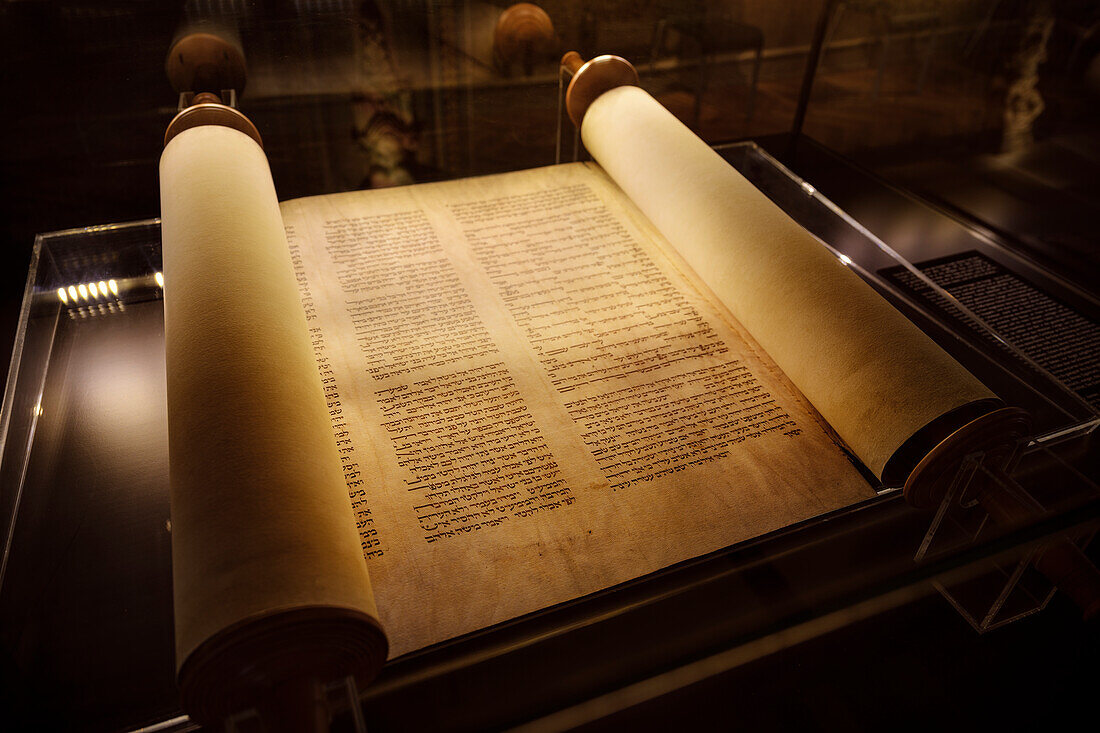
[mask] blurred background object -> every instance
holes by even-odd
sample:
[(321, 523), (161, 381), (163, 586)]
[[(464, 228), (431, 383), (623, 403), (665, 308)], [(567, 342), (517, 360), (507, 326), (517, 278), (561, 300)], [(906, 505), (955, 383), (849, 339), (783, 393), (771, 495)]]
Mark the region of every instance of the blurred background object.
[[(18, 287), (31, 238), (35, 232), (155, 216), (159, 131), (175, 106), (164, 72), (164, 53), (180, 29), (204, 22), (231, 31), (246, 52), (250, 82), (241, 107), (262, 128), (281, 198), (495, 172), (553, 163), (556, 130), (557, 60), (564, 49), (624, 55), (639, 67), (643, 85), (712, 144), (790, 132), (816, 24), (828, 12), (828, 25), (801, 132), (878, 174), (1015, 235), (1040, 257), (1063, 250), (1091, 275), (1097, 273), (1085, 223), (1070, 208), (1096, 205), (1097, 125), (1096, 57), (1100, 51), (1100, 10), (1088, 0), (810, 0), (794, 3), (741, 0), (670, 2), (666, 0), (547, 0), (540, 4), (453, 0), (220, 1), (140, 2), (133, 0), (10, 0), (0, 3), (0, 31), (8, 61), (10, 106), (3, 118), (3, 240), (9, 289)], [(1045, 202), (1039, 206), (1008, 206), (1008, 201)], [(1050, 219), (1054, 226), (1036, 227), (1036, 218)]]

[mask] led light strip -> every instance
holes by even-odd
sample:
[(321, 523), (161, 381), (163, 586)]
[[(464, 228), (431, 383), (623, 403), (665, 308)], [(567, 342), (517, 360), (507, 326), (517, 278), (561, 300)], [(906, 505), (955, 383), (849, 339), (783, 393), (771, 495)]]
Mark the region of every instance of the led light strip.
[(64, 304), (78, 305), (82, 302), (91, 302), (108, 297), (108, 293), (116, 298), (120, 295), (117, 280), (112, 280), (84, 283), (58, 288), (57, 293), (60, 301)]
[(158, 271), (150, 275), (79, 283), (57, 288), (55, 292), (58, 300), (67, 310), (70, 318), (80, 318), (126, 311), (123, 296), (128, 292), (135, 289), (142, 290), (149, 288), (155, 282), (156, 287), (163, 289), (164, 285), (163, 274)]
[[(71, 307), (87, 304), (94, 304), (112, 299), (118, 299), (122, 291), (148, 285), (148, 276), (131, 278), (123, 278), (121, 282), (115, 279), (95, 281), (75, 284), (57, 288), (56, 293), (60, 302)], [(153, 274), (153, 279), (158, 287), (163, 289), (164, 285), (163, 273), (158, 271)]]

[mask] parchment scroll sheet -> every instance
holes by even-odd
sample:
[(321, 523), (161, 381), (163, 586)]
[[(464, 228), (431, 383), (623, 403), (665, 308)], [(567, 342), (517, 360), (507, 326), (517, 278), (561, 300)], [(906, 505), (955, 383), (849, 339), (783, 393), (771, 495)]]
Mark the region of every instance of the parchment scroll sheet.
[(894, 308), (642, 89), (620, 86), (596, 98), (583, 120), (582, 138), (594, 157), (693, 268), (865, 464), (879, 477), (900, 447), (921, 428), (953, 410), (970, 405), (999, 402), (996, 396)]
[(596, 164), (571, 164), (476, 179), (293, 200), (281, 206), (298, 287), (380, 614), (394, 656), (586, 594), (871, 497), (874, 493), (831, 437), (818, 414), (617, 185)]
[(343, 476), (329, 430), (328, 415), (286, 245), (276, 194), (265, 155), (253, 139), (228, 127), (205, 125), (183, 131), (167, 145), (161, 160), (162, 234), (165, 279), (165, 320), (173, 566), (177, 663), (181, 668), (197, 649), (267, 619), (304, 609), (377, 618), (367, 568), (360, 553)]

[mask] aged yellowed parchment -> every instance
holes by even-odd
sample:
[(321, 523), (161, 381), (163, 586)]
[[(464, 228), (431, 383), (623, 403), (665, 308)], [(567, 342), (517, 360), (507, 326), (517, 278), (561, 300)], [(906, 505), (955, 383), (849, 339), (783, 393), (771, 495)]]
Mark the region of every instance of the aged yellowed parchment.
[(622, 86), (597, 97), (585, 116), (581, 134), (586, 146), (614, 180), (674, 246), (876, 476), (905, 441), (932, 420), (968, 403), (997, 399), (994, 394), (895, 309), (642, 89)]
[(173, 565), (177, 662), (180, 666), (205, 640), (275, 613), (303, 608), (337, 608), (376, 617), (366, 565), (358, 550), (351, 511), (291, 265), (271, 176), (262, 149), (246, 135), (222, 126), (203, 126), (183, 131), (168, 144), (161, 159), (162, 214)]
[(296, 200), (281, 205), (290, 250), (329, 412), (383, 623), (395, 655), (577, 597), (869, 497), (874, 494), (776, 367), (694, 277), (660, 234), (601, 169), (592, 164), (573, 164), (485, 178)]

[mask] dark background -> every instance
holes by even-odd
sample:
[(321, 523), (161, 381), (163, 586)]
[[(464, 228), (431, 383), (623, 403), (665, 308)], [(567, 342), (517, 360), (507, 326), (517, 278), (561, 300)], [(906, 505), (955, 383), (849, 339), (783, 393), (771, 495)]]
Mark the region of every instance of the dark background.
[[(654, 728), (721, 722), (750, 729), (829, 729), (916, 728), (1028, 730), (1072, 723), (1095, 727), (1098, 634), (1061, 595), (1043, 613), (980, 637), (940, 598), (932, 596), (760, 661), (608, 721), (608, 725)], [(157, 164), (164, 128), (175, 112), (176, 96), (163, 74), (164, 55), (187, 13), (183, 3), (46, 1), (0, 2), (0, 46), (3, 50), (4, 100), (0, 127), (0, 353), (10, 353), (35, 233), (158, 216)], [(1096, 47), (1087, 42), (1072, 65), (1068, 57), (1076, 41), (1066, 20), (1052, 45), (1052, 61), (1065, 67), (1048, 84), (1050, 111), (1033, 150), (1008, 158), (996, 156), (995, 132), (987, 128), (939, 140), (842, 149), (862, 166), (836, 185), (853, 189), (881, 174), (971, 223), (979, 223), (1010, 238), (1014, 246), (1094, 292), (1100, 285), (1095, 217), (1100, 210), (1100, 142), (1094, 93), (1087, 86), (1087, 64)], [(326, 128), (313, 118), (337, 107), (341, 125), (351, 118), (342, 99), (323, 98), (284, 104), (270, 98), (249, 109), (246, 95), (243, 107), (276, 141), (268, 146), (281, 196), (290, 197), (347, 187), (317, 174), (315, 158)], [(37, 700), (16, 697), (28, 685), (7, 668), (0, 678), (0, 718), (50, 728), (50, 711), (36, 709)], [(832, 129), (851, 130), (860, 124), (820, 88), (806, 129), (827, 142)], [(770, 132), (782, 132), (794, 102), (777, 102), (786, 82), (774, 77), (760, 82), (767, 117), (767, 99), (784, 112), (767, 123)], [(240, 3), (270, 20), (295, 25), (297, 4), (286, 2)], [(460, 172), (423, 160), (415, 168), (419, 181)], [(498, 106), (498, 119), (545, 112), (522, 99), (513, 110)], [(1068, 3), (1062, 19), (1090, 19), (1086, 5)], [(1027, 3), (1001, 3), (993, 11), (1006, 17)], [(373, 18), (370, 4), (347, 3), (360, 17)], [(670, 107), (682, 98), (682, 90), (669, 86)], [(709, 98), (715, 121), (722, 119), (721, 103)], [(512, 168), (551, 161), (511, 159)], [(740, 136), (718, 127), (713, 140)], [(431, 100), (412, 99), (413, 109), (426, 109)], [(538, 155), (545, 154), (547, 139), (539, 138)], [(743, 99), (742, 86), (727, 96)], [(286, 130), (308, 131), (297, 139)], [(818, 185), (828, 195), (829, 180)]]

